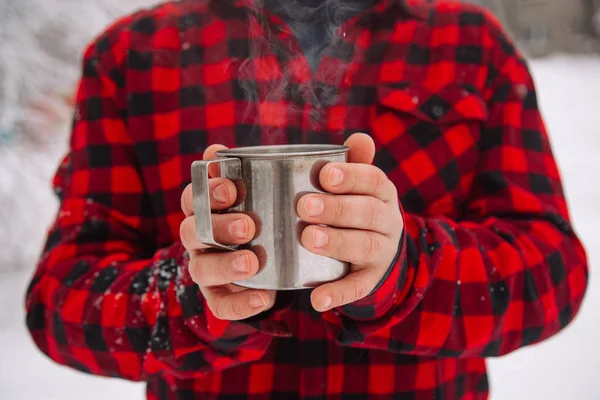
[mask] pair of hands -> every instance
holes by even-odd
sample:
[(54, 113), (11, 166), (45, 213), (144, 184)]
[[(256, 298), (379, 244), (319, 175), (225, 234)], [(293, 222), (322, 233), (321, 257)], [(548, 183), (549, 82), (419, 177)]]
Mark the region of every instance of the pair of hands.
[[(348, 163), (328, 163), (320, 172), (320, 183), (328, 194), (307, 194), (300, 199), (297, 205), (298, 216), (308, 224), (301, 236), (303, 246), (311, 252), (351, 263), (351, 272), (339, 281), (325, 284), (313, 290), (311, 300), (313, 307), (322, 312), (354, 302), (367, 296), (377, 285), (390, 267), (396, 255), (403, 228), (403, 221), (399, 207), (396, 187), (381, 170), (371, 165), (376, 150), (372, 138), (363, 134), (354, 134), (344, 144), (349, 147)], [(231, 283), (250, 278), (258, 272), (259, 264), (256, 255), (249, 250), (230, 252), (212, 252), (197, 239), (194, 219), (192, 190), (189, 184), (181, 198), (182, 208), (186, 216), (181, 225), (180, 234), (183, 244), (190, 254), (189, 271), (192, 278), (198, 285), (215, 317), (225, 320), (242, 320), (256, 315), (273, 307), (276, 295), (274, 291), (246, 289)], [(213, 230), (217, 243), (239, 245), (251, 241), (256, 231), (253, 219), (242, 213), (212, 214)], [(236, 188), (232, 181), (219, 177), (211, 177), (210, 182), (211, 210), (224, 210), (232, 206), (237, 197)], [(206, 149), (203, 159), (211, 159), (225, 146), (213, 145)]]

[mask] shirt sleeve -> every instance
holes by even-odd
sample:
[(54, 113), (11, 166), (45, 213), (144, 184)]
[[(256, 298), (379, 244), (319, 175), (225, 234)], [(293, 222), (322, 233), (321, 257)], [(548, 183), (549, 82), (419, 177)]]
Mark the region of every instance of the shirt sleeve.
[(288, 334), (279, 328), (276, 311), (263, 318), (236, 322), (217, 320), (209, 310), (197, 286), (192, 281), (187, 270), (188, 256), (181, 242), (157, 246), (157, 223), (134, 154), (133, 144), (128, 134), (126, 121), (127, 109), (119, 58), (124, 46), (113, 32), (102, 37), (88, 48), (85, 54), (69, 150), (54, 178), (54, 189), (60, 199), (60, 209), (48, 233), (46, 245), (26, 295), (27, 324), (34, 342), (45, 354), (58, 363), (92, 374), (142, 381), (159, 372), (181, 378), (187, 378), (259, 359), (265, 352), (274, 336)]
[(485, 97), (488, 104), (489, 116), (483, 125), (478, 145), (479, 159), (470, 199), (464, 206), (464, 217), (455, 220), (442, 216), (423, 216), (403, 211), (405, 227), (397, 259), (385, 278), (375, 291), (362, 301), (327, 312), (324, 317), (331, 335), (339, 344), (426, 356), (481, 357), (499, 356), (550, 337), (565, 327), (577, 314), (587, 287), (588, 269), (585, 251), (571, 224), (560, 177), (543, 120), (539, 112), (533, 80), (525, 60), (497, 25), (492, 23), (491, 32), (496, 41), (491, 51)]

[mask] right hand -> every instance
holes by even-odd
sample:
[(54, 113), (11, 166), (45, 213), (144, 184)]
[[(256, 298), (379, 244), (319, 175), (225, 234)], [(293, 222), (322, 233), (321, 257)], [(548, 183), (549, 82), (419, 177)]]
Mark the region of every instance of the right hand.
[[(243, 288), (232, 284), (232, 282), (247, 279), (255, 275), (260, 267), (256, 254), (249, 250), (230, 252), (217, 252), (199, 242), (197, 238), (194, 216), (192, 188), (190, 183), (185, 189), (181, 199), (182, 209), (186, 216), (180, 227), (181, 241), (190, 254), (189, 271), (192, 278), (199, 286), (208, 306), (216, 318), (224, 320), (242, 320), (256, 315), (273, 307), (275, 300), (275, 291), (269, 291)], [(212, 214), (213, 233), (217, 243), (236, 245), (247, 243), (254, 237), (256, 230), (253, 220), (247, 215), (240, 213)], [(215, 176), (217, 171), (211, 170), (209, 175), (211, 210), (222, 210), (231, 207), (237, 198), (237, 189), (231, 180)], [(215, 153), (226, 147), (219, 145), (211, 145), (204, 153), (204, 160), (215, 158)]]

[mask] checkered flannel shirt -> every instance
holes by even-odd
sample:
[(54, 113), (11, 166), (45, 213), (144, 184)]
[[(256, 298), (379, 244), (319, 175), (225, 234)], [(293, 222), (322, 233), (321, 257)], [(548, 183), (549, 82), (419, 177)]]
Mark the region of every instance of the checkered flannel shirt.
[[(69, 150), (53, 181), (61, 205), (26, 296), (27, 325), (37, 346), (55, 362), (92, 374), (148, 382), (146, 398), (165, 400), (218, 399), (376, 399), (419, 400), (487, 399), (489, 388), (484, 358), (503, 355), (556, 334), (576, 316), (586, 289), (588, 269), (585, 251), (572, 228), (563, 190), (526, 61), (493, 17), (475, 6), (453, 3), (386, 0), (340, 27), (340, 40), (327, 52), (314, 76), (302, 53), (285, 57), (278, 46), (300, 49), (287, 27), (275, 16), (258, 17), (244, 0), (190, 0), (165, 3), (120, 19), (90, 44), (85, 53)], [(190, 182), (190, 166), (209, 144), (220, 143), (230, 147), (264, 144), (305, 143), (341, 143), (353, 132), (368, 132), (376, 143), (375, 163), (396, 185), (406, 225), (398, 258), (379, 288), (362, 301), (321, 314), (311, 309), (308, 291), (280, 294), (277, 308), (258, 317), (234, 323), (215, 319), (187, 271), (188, 257), (179, 239), (181, 190)], [(249, 79), (261, 93), (285, 71), (293, 71), (289, 90), (259, 98), (250, 113), (240, 79)], [(275, 32), (270, 53), (252, 60), (252, 77), (237, 77), (237, 68), (249, 55), (249, 41), (264, 35), (264, 28)], [(299, 94), (310, 80), (317, 96), (327, 88), (338, 93), (336, 103), (319, 108)], [(327, 73), (343, 67), (343, 74)]]

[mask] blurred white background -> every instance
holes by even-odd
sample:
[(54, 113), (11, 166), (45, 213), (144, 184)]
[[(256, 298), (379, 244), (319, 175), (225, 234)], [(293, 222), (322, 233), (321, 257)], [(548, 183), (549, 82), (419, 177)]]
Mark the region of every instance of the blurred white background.
[[(0, 0), (0, 244), (0, 394), (1, 400), (79, 400), (84, 395), (86, 399), (140, 400), (144, 398), (144, 387), (140, 384), (88, 376), (53, 364), (33, 346), (24, 324), (24, 292), (43, 241), (44, 231), (55, 213), (56, 203), (50, 190), (50, 179), (65, 148), (70, 117), (70, 99), (79, 74), (79, 60), (83, 46), (117, 16), (149, 4), (148, 0)], [(492, 400), (600, 400), (600, 394), (600, 283), (595, 279), (594, 267), (600, 259), (600, 236), (595, 232), (600, 223), (600, 131), (596, 117), (600, 111), (600, 56), (593, 54), (598, 42), (583, 36), (593, 31), (592, 11), (600, 9), (600, 0), (554, 0), (531, 2), (547, 8), (526, 9), (518, 19), (514, 14), (520, 11), (509, 2), (483, 1), (502, 18), (531, 57), (531, 64), (538, 89), (540, 103), (563, 178), (576, 229), (587, 248), (592, 274), (584, 306), (578, 317), (564, 332), (541, 344), (490, 362)], [(573, 20), (566, 18), (560, 6), (568, 8)]]

